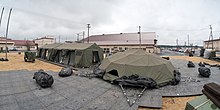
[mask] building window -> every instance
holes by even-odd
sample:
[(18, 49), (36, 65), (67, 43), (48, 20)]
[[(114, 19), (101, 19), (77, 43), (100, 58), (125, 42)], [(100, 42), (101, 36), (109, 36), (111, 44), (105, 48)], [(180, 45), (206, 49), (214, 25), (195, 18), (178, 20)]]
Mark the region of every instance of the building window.
[(119, 50), (122, 50), (122, 47), (119, 47)]

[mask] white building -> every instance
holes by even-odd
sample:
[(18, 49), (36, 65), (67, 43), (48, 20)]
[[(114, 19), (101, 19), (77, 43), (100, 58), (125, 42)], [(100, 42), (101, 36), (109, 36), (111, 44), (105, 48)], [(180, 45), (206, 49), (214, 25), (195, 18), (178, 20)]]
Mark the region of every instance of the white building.
[[(26, 40), (17, 40), (7, 39), (7, 46), (9, 50), (14, 48), (20, 51), (31, 50), (35, 50), (37, 49), (37, 45), (32, 41)], [(0, 51), (5, 50), (7, 49), (5, 49), (6, 43), (6, 38), (4, 37), (0, 37)]]
[(220, 38), (218, 39), (211, 40), (209, 41), (210, 40), (204, 41), (203, 46), (204, 48), (208, 49), (212, 49), (212, 45), (213, 45), (213, 49), (217, 50), (215, 51), (220, 51)]
[(40, 47), (47, 44), (52, 44), (56, 42), (54, 36), (46, 35), (48, 36), (46, 36), (39, 38), (38, 38), (33, 41), (37, 44), (38, 44), (38, 47)]
[[(90, 36), (88, 40), (88, 38), (86, 38), (83, 40), (80, 41), (86, 43), (88, 42), (89, 39), (89, 43), (95, 43), (101, 47), (104, 51), (106, 53), (114, 53), (119, 51), (123, 51), (129, 49), (136, 49), (141, 48), (146, 51), (150, 53), (160, 53), (160, 49), (157, 46), (156, 33), (154, 32), (142, 32), (141, 35), (141, 40), (139, 38), (139, 34), (137, 33), (128, 33), (112, 34), (94, 35)], [(140, 42), (140, 40), (141, 41), (141, 45)]]

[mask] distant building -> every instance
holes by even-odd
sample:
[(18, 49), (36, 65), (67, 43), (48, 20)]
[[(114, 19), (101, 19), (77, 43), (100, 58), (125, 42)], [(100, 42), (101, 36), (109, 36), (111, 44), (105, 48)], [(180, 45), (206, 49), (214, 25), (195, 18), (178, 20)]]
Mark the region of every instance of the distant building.
[[(0, 52), (7, 49), (5, 47), (6, 45), (6, 38), (4, 37), (0, 37)], [(14, 42), (11, 41), (11, 39), (7, 39), (7, 45), (8, 49), (11, 48), (15, 47), (14, 46)]]
[[(119, 51), (124, 51), (128, 49), (139, 49), (140, 47), (139, 38), (139, 34), (137, 33), (121, 33), (119, 34), (110, 34), (94, 35), (90, 36), (89, 39), (89, 43), (95, 43), (101, 47), (104, 51), (106, 53), (115, 53)], [(142, 32), (141, 35), (141, 48), (146, 51), (150, 53), (160, 53), (160, 49), (157, 46), (156, 33), (154, 32)], [(80, 41), (81, 42), (87, 43), (88, 39), (88, 38), (86, 38)]]
[(52, 44), (56, 42), (54, 36), (46, 35), (48, 36), (46, 36), (39, 38), (38, 38), (33, 41), (37, 44), (38, 44), (38, 47), (40, 47), (47, 44)]
[(36, 50), (37, 48), (37, 44), (33, 42), (35, 41), (23, 40), (12, 40), (14, 43), (14, 48), (16, 48), (16, 49), (21, 51), (30, 50)]
[[(36, 50), (37, 49), (37, 45), (32, 41), (26, 40), (17, 40), (7, 39), (7, 46), (9, 50), (11, 49), (15, 49), (21, 51), (23, 51), (28, 50), (29, 47), (29, 50)], [(0, 37), (0, 50), (6, 50), (5, 48), (6, 42), (6, 38), (2, 37)]]
[(211, 41), (207, 40), (203, 42), (205, 43), (203, 43), (204, 48), (208, 49), (212, 49), (212, 42), (213, 44), (213, 49), (217, 50), (215, 51), (220, 51), (220, 37), (219, 39), (209, 40)]

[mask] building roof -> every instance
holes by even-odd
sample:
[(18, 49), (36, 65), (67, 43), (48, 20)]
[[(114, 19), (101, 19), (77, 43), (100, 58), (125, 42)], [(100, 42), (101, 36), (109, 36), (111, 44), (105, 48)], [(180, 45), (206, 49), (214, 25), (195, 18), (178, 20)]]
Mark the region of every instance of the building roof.
[(26, 40), (10, 40), (16, 44), (13, 45), (18, 46), (27, 46), (25, 45), (35, 46), (37, 44), (32, 41)]
[[(99, 45), (132, 45), (137, 44), (135, 45), (139, 44), (139, 34), (137, 33), (121, 33), (119, 34), (109, 34), (97, 35), (93, 35), (89, 37), (89, 42), (91, 43), (95, 43)], [(153, 45), (154, 43), (155, 38), (156, 40), (156, 33), (154, 32), (142, 32), (141, 35), (141, 44), (148, 44)], [(86, 38), (85, 37), (84, 42), (87, 42), (88, 38)], [(81, 41), (83, 41), (82, 39)]]
[[(0, 40), (5, 40), (6, 38), (7, 37), (0, 37)], [(9, 40), (11, 40), (11, 38), (7, 38)]]
[(207, 40), (203, 42), (205, 42), (218, 41), (220, 41), (220, 37), (219, 39)]
[[(8, 38), (7, 43), (14, 43), (14, 46), (26, 46), (27, 44), (31, 46), (35, 46), (35, 43), (33, 41), (25, 40), (13, 40), (9, 39)], [(4, 42), (7, 40), (0, 40), (0, 42)]]
[(40, 38), (35, 39), (35, 40), (48, 39), (52, 39), (53, 41), (54, 37), (55, 36), (48, 35)]

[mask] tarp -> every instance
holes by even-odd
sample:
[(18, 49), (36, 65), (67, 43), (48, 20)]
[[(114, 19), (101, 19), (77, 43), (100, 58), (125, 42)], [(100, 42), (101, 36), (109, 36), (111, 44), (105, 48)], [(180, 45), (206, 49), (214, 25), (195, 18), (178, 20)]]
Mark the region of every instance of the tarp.
[(120, 52), (113, 55), (103, 60), (99, 68), (105, 70), (106, 72), (103, 77), (104, 80), (107, 80), (112, 81), (123, 76), (128, 76), (136, 74), (143, 77), (147, 77), (151, 78), (156, 81), (158, 85), (162, 85), (165, 83), (172, 81), (174, 78), (174, 67), (171, 63), (171, 62), (158, 56), (159, 55), (154, 54), (146, 53), (148, 52), (138, 49), (132, 49), (124, 52)]

